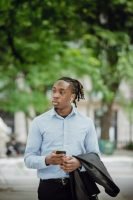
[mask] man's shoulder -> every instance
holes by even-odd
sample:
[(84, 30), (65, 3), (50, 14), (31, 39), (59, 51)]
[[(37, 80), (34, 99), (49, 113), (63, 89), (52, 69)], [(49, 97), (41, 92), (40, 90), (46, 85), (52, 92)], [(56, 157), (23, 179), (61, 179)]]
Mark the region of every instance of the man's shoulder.
[(77, 114), (77, 116), (83, 120), (84, 120), (88, 122), (88, 121), (92, 121), (92, 119), (88, 116), (78, 111)]
[(39, 115), (34, 118), (34, 121), (41, 121), (42, 120), (47, 119), (51, 116), (52, 112), (52, 109), (49, 110)]

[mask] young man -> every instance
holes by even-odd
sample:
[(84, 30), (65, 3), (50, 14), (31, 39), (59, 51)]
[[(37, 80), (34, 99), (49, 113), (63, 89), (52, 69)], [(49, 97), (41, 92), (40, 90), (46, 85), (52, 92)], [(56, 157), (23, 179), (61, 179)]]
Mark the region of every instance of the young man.
[[(27, 167), (37, 169), (40, 182), (38, 190), (38, 200), (72, 200), (71, 190), (70, 186), (69, 173), (81, 167), (80, 162), (72, 155), (78, 155), (90, 152), (100, 153), (99, 152), (98, 142), (95, 130), (94, 125), (91, 119), (80, 114), (77, 109), (76, 102), (84, 98), (83, 87), (81, 83), (77, 80), (67, 77), (62, 77), (54, 83), (52, 90), (52, 102), (54, 108), (43, 114), (35, 118), (32, 123), (28, 137), (26, 149), (25, 154), (25, 163)], [(59, 150), (67, 152), (65, 153), (60, 153)]]

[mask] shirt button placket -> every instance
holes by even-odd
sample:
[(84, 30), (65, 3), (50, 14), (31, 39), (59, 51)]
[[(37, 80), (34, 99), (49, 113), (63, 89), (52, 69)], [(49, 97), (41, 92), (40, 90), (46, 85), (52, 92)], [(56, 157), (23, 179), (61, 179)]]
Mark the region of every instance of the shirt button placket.
[(64, 127), (63, 125), (64, 128), (63, 133), (64, 135), (63, 140), (64, 138), (63, 145), (65, 151), (66, 149), (65, 148), (66, 144), (67, 134), (67, 119), (65, 117), (64, 122)]

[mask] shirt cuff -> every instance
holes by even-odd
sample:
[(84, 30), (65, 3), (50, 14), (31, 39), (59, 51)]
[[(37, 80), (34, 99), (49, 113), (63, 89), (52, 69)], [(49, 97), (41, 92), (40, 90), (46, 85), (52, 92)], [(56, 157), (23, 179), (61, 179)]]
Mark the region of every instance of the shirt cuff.
[(47, 168), (49, 165), (46, 164), (45, 160), (46, 156), (42, 155), (44, 156), (41, 156), (40, 164), (40, 168)]

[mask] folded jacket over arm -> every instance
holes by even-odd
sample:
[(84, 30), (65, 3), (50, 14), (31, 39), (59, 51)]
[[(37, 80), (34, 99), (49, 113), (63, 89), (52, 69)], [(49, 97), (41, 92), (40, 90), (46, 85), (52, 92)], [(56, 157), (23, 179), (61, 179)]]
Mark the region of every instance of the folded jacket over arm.
[[(86, 175), (83, 180), (82, 172), (79, 171), (81, 170), (75, 170), (75, 171), (70, 173), (70, 179), (72, 183), (71, 182), (73, 196), (75, 200), (87, 200), (89, 195), (90, 196), (94, 194), (93, 193), (97, 194), (100, 192), (96, 185), (96, 182), (105, 188), (105, 192), (112, 197), (115, 197), (120, 191), (120, 190), (113, 180), (99, 156), (95, 153), (88, 153), (86, 154), (82, 154), (77, 156), (73, 156), (75, 157), (79, 160), (84, 167), (88, 176)], [(88, 188), (93, 188), (89, 190)]]

